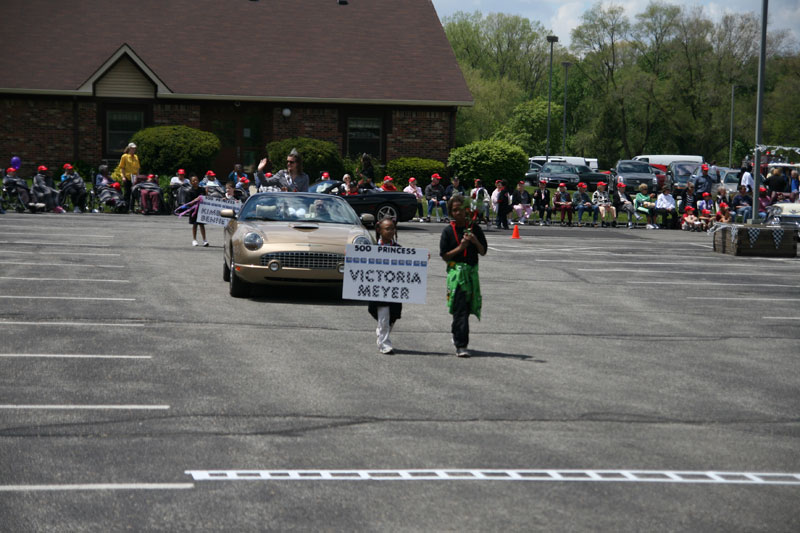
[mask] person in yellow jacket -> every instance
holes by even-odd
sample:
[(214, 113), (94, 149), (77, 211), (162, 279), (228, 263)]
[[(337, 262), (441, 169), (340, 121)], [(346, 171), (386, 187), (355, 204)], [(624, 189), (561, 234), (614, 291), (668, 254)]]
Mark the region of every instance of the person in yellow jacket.
[(127, 205), (131, 205), (130, 200), (132, 186), (139, 172), (140, 166), (139, 158), (136, 154), (137, 145), (131, 142), (127, 146), (120, 160), (119, 168), (122, 178), (123, 193)]

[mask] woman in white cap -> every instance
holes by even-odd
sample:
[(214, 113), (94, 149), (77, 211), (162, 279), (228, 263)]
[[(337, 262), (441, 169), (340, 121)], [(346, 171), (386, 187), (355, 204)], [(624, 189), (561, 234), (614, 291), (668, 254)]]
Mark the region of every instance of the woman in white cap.
[(123, 193), (127, 205), (130, 205), (131, 190), (140, 169), (140, 162), (136, 153), (137, 145), (131, 142), (126, 147), (120, 160), (119, 167), (122, 178)]

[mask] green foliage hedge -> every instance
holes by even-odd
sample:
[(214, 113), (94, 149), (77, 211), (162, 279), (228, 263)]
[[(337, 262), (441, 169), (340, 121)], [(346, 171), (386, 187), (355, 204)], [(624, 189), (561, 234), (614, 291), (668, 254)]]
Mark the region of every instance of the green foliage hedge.
[(457, 148), (452, 151), (448, 160), (448, 164), (454, 174), (459, 176), (463, 185), (468, 188), (472, 186), (474, 179), (481, 179), (484, 186), (491, 187), (498, 178), (504, 180), (507, 186), (512, 186), (525, 175), (528, 167), (528, 159), (524, 151), (518, 146), (502, 141), (478, 141), (462, 147)]
[[(417, 185), (423, 189), (430, 183), (432, 174), (437, 173), (445, 178), (446, 169), (445, 164), (437, 160), (413, 157), (407, 157), (405, 158), (400, 158), (389, 161), (386, 168), (386, 174), (390, 175), (394, 180), (395, 184), (398, 189), (404, 189), (408, 184), (408, 179), (412, 176), (416, 178)], [(375, 181), (379, 181), (377, 177)]]
[(286, 168), (286, 157), (294, 148), (301, 154), (303, 161), (303, 170), (309, 177), (311, 184), (319, 180), (321, 172), (328, 171), (332, 179), (341, 179), (344, 173), (344, 162), (335, 143), (308, 138), (300, 137), (271, 142), (266, 147), (268, 156), (273, 166), (272, 172)]
[(184, 168), (189, 173), (194, 172), (202, 176), (209, 168), (221, 149), (221, 143), (215, 134), (184, 126), (156, 126), (141, 130), (132, 137), (131, 141), (137, 145), (137, 154), (140, 160), (142, 173), (157, 173), (174, 174), (178, 168)]

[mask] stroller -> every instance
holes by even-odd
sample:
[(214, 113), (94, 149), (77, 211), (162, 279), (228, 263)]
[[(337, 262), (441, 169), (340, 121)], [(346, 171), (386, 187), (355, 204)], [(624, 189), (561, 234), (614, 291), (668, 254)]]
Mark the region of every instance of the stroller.
[(216, 199), (220, 199), (225, 198), (226, 194), (225, 195), (225, 190), (223, 187), (213, 186), (206, 186), (206, 196), (210, 198)]
[(174, 211), (177, 206), (183, 205), (188, 202), (188, 192), (191, 191), (191, 185), (185, 183), (183, 184), (174, 184), (170, 185), (169, 194), (168, 192), (169, 203), (168, 207), (170, 212)]
[(124, 199), (121, 189), (113, 185), (120, 185), (115, 183), (110, 185), (96, 185), (90, 193), (90, 201), (92, 212), (102, 212), (107, 206), (112, 212), (121, 213), (126, 213), (128, 210), (128, 206)]

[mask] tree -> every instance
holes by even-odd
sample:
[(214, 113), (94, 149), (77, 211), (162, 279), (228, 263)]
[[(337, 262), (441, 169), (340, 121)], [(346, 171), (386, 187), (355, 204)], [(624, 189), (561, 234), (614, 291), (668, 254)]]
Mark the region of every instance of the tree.
[[(492, 139), (506, 142), (519, 146), (529, 157), (546, 153), (547, 139), (547, 100), (542, 97), (517, 105), (507, 123), (496, 132)], [(562, 128), (558, 126), (559, 122), (556, 117), (560, 117), (563, 110), (562, 106), (551, 102), (551, 120), (550, 153), (556, 153), (560, 150), (562, 135)]]
[(473, 142), (490, 138), (507, 120), (515, 106), (523, 100), (523, 92), (517, 83), (505, 78), (496, 80), (485, 79), (476, 68), (462, 66), (462, 70), (474, 100), (474, 106), (461, 108), (458, 112), (456, 126), (456, 145), (461, 146)]

